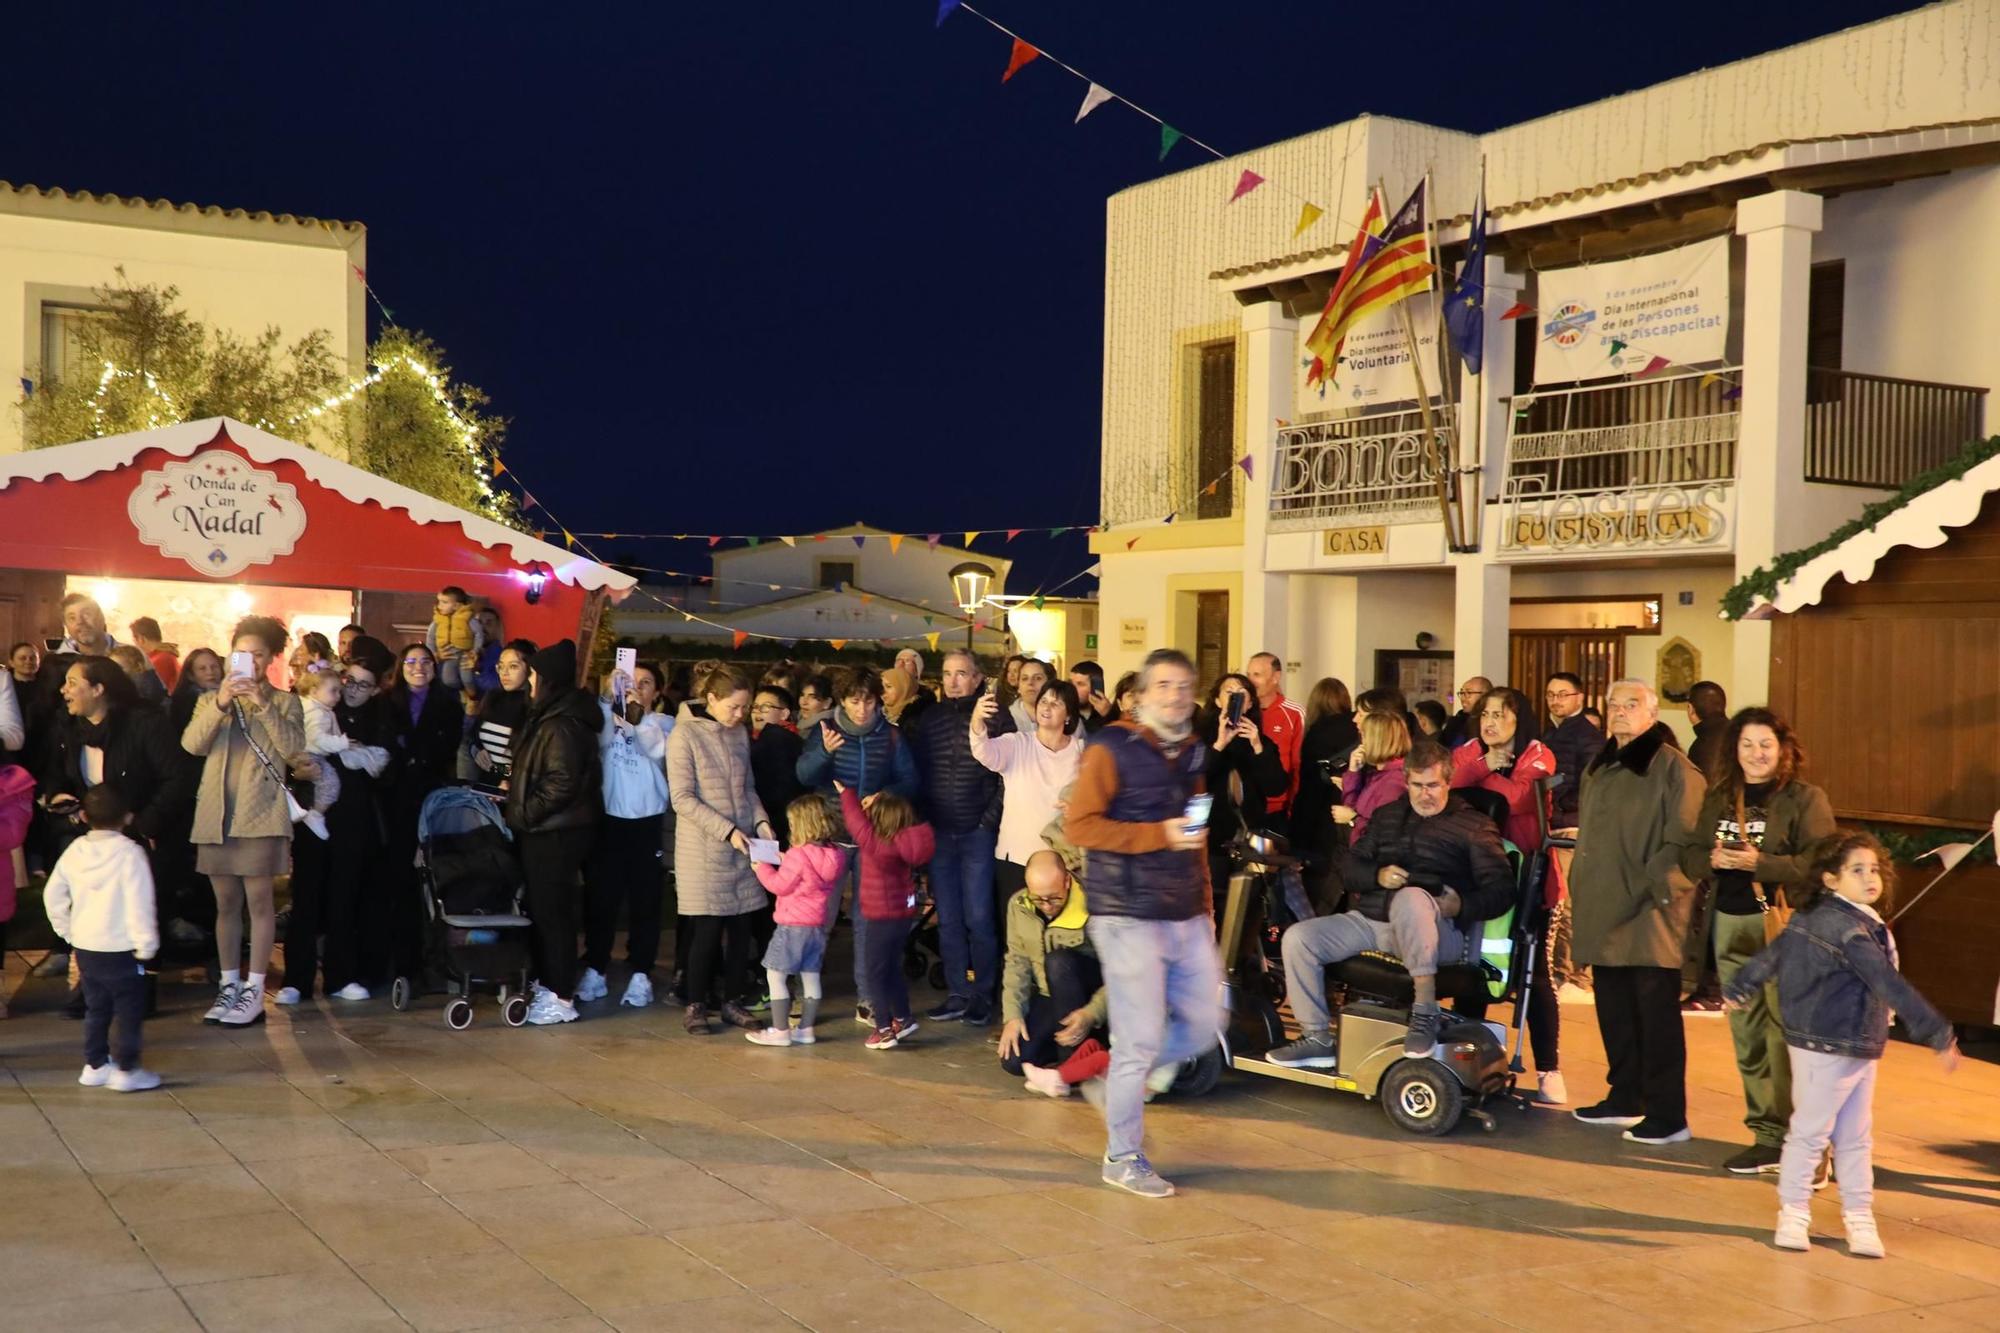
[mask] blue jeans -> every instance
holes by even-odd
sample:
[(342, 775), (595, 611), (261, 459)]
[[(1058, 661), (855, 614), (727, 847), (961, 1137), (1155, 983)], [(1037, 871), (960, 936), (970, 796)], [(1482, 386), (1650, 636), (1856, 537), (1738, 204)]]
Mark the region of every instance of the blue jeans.
[(1211, 918), (1206, 913), (1180, 922), (1092, 914), (1085, 929), (1099, 959), (1108, 996), (1112, 1057), (1104, 1089), (1108, 1160), (1129, 1156), (1142, 1150), (1145, 1080), (1156, 1066), (1179, 1064), (1215, 1046), (1224, 1016), (1220, 989), (1222, 977)]
[(930, 866), (932, 891), (938, 914), (940, 950), (948, 993), (962, 998), (995, 1001), (1001, 966), (1001, 950), (994, 912), (994, 861), (997, 833), (989, 828), (960, 833), (936, 832), (936, 850)]

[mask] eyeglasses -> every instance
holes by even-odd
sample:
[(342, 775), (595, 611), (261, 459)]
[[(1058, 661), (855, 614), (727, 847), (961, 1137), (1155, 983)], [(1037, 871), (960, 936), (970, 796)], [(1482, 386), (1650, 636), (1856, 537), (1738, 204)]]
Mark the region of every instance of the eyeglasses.
[(1545, 699), (1555, 701), (1565, 700), (1571, 698), (1581, 697), (1580, 692), (1573, 690), (1556, 691), (1558, 690), (1550, 690), (1545, 693)]
[(1066, 893), (1046, 896), (1030, 894), (1030, 901), (1039, 906), (1051, 908), (1059, 908), (1067, 903), (1070, 894)]
[(420, 657), (412, 657), (404, 660), (403, 665), (405, 669), (434, 669), (434, 665), (428, 658)]
[(344, 689), (368, 691), (372, 691), (377, 687), (374, 682), (361, 680), (348, 676), (341, 676), (341, 683)]

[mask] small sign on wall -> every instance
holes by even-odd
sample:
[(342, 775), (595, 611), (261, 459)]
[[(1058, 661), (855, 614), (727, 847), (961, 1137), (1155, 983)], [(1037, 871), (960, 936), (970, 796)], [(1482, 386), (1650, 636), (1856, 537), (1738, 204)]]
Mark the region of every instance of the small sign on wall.
[(1702, 661), (1700, 651), (1681, 637), (1674, 637), (1657, 651), (1656, 678), (1658, 692), (1663, 702), (1686, 704), (1693, 685), (1702, 679)]
[(1142, 617), (1135, 619), (1122, 619), (1120, 623), (1119, 645), (1120, 651), (1145, 651), (1149, 640), (1148, 621)]
[(1094, 633), (1089, 633), (1085, 635), (1085, 644), (1086, 650), (1095, 651), (1098, 649), (1098, 635)]
[(1323, 550), (1326, 555), (1383, 554), (1386, 549), (1386, 527), (1381, 525), (1329, 529), (1324, 533)]

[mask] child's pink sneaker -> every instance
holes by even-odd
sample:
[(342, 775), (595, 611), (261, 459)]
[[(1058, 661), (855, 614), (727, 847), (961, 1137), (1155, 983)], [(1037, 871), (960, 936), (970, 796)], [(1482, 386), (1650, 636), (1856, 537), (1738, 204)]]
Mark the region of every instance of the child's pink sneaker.
[(799, 1027), (792, 1030), (791, 1035), (791, 1044), (798, 1045), (812, 1045), (816, 1043), (815, 1029), (811, 1027)]
[(783, 1047), (792, 1045), (794, 1040), (789, 1028), (768, 1027), (762, 1029), (745, 1032), (745, 1040), (762, 1046)]

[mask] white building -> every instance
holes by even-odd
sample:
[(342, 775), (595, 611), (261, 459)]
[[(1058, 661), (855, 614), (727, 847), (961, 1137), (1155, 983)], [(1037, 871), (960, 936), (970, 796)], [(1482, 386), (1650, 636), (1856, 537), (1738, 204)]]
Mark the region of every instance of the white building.
[[(1370, 116), (1127, 190), (1108, 201), (1107, 242), (1101, 558), (1106, 670), (1133, 667), (1146, 647), (1172, 643), (1197, 656), (1205, 677), (1267, 649), (1287, 660), (1295, 695), (1322, 675), (1436, 695), (1473, 673), (1513, 682), (1537, 697), (1547, 671), (1579, 669), (1594, 696), (1620, 673), (1680, 686), (1707, 676), (1740, 704), (1764, 700), (1769, 673), (1769, 628), (1718, 619), (1718, 599), (1738, 577), (1806, 544), (1988, 429), (1985, 402), (2000, 355), (2000, 6), (1957, 0), (1480, 136)], [(1301, 346), (1328, 294), (1372, 182), (1384, 181), (1390, 209), (1430, 171), (1446, 273), (1461, 262), (1483, 162), (1489, 212), (1483, 373), (1468, 376), (1446, 352), (1447, 397), (1426, 374), (1465, 549), (1451, 550), (1407, 365), (1376, 373), (1364, 362), (1324, 398), (1303, 388)], [(1651, 293), (1691, 315), (1612, 345)], [(1271, 183), (1225, 205), (1245, 167)], [(1327, 216), (1293, 240), (1304, 196)], [(1666, 347), (1671, 365), (1639, 374)]]
[[(0, 182), (0, 361), (11, 387), (17, 378), (35, 384), (99, 369), (74, 365), (74, 328), (100, 307), (96, 291), (115, 282), (120, 266), (130, 284), (178, 287), (180, 307), (196, 320), (247, 339), (274, 325), (290, 339), (323, 328), (357, 374), (365, 359), (365, 292), (354, 270), (366, 271), (366, 231), (360, 224), (50, 189)], [(23, 445), (20, 413), (0, 411), (0, 453), (17, 452)]]

